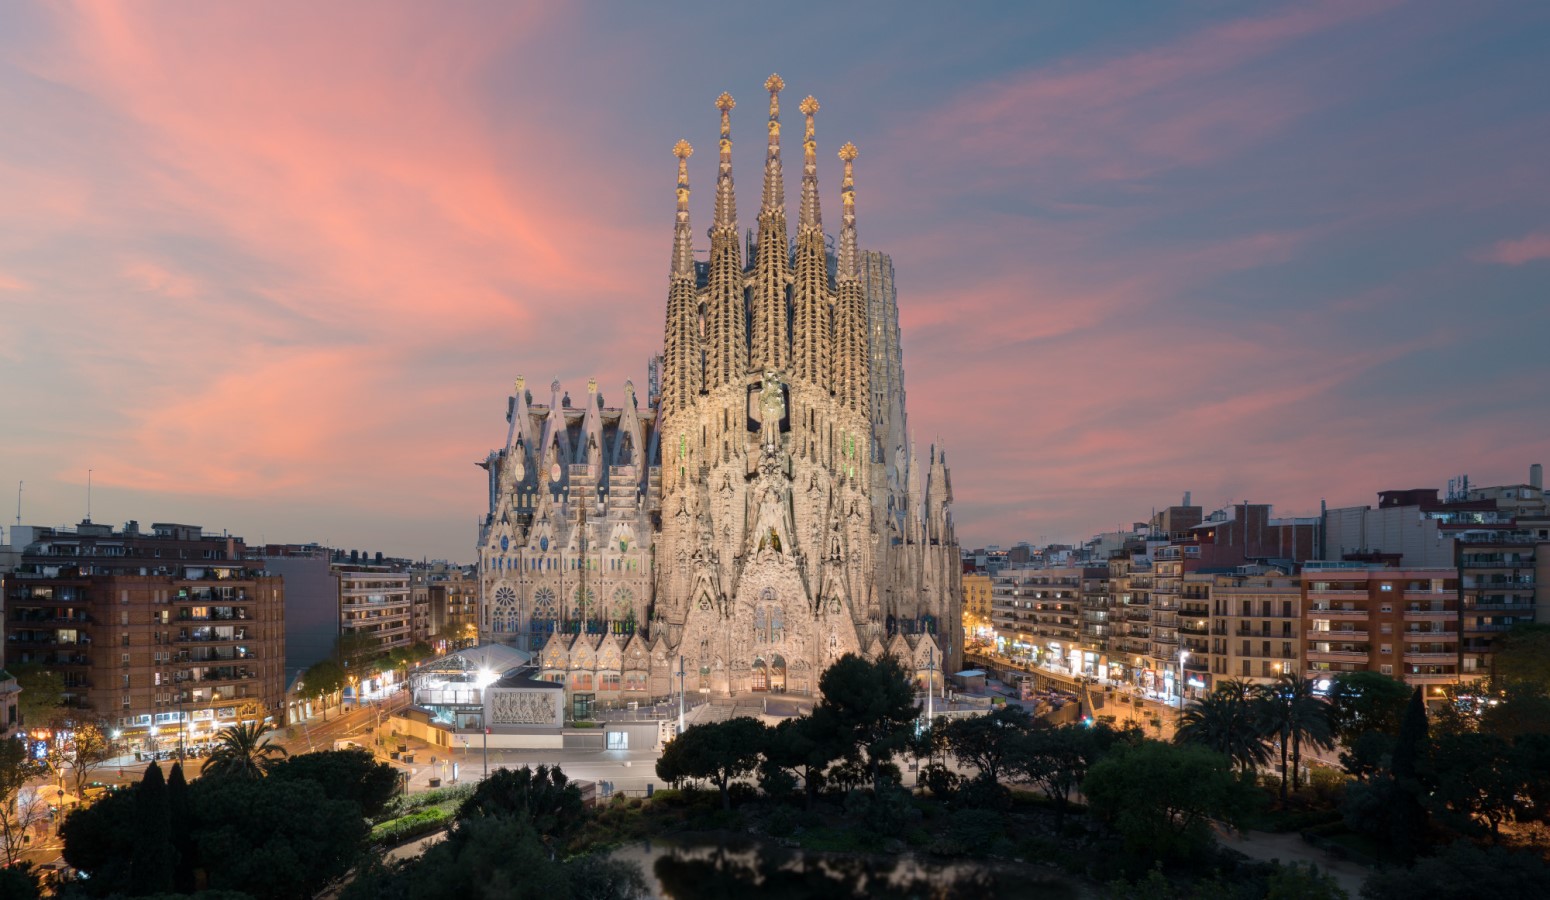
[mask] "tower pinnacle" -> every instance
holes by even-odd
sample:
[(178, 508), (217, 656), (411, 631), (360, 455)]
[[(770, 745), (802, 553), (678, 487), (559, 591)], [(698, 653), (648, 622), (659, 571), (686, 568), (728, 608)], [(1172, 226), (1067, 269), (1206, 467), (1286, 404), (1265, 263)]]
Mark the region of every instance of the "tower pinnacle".
[(842, 229), (840, 246), (837, 263), (837, 280), (855, 280), (858, 276), (858, 252), (855, 221), (853, 163), (859, 153), (853, 143), (848, 142), (840, 148), (838, 155), (844, 165), (841, 190), (842, 202)]
[(734, 98), (724, 91), (716, 100), (715, 104), (720, 113), (719, 164), (715, 213), (713, 225), (717, 228), (736, 229), (736, 206), (733, 186), (731, 152), (730, 113), (736, 106)]
[(764, 86), (770, 92), (767, 153), (763, 198), (763, 210), (767, 211), (778, 208), (784, 209), (783, 179), (780, 155), (780, 120), (779, 93), (784, 87), (784, 82), (778, 74), (772, 74), (766, 81)]
[(689, 205), (690, 190), (687, 167), (688, 159), (693, 155), (693, 147), (685, 140), (680, 140), (673, 146), (673, 153), (678, 161), (677, 201), (673, 258), (671, 274), (675, 278), (694, 277), (692, 241), (689, 218)]
[(803, 185), (799, 221), (799, 230), (817, 229), (821, 231), (821, 211), (818, 193), (815, 130), (814, 116), (820, 108), (818, 101), (811, 94), (802, 101), (800, 108), (805, 117)]

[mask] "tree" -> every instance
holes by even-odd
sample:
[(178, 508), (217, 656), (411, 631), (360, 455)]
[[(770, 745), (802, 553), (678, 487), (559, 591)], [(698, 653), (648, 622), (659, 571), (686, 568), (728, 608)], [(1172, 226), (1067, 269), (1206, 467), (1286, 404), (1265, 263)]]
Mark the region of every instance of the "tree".
[(180, 893), (193, 893), (196, 889), (197, 851), (192, 832), (192, 803), (189, 788), (181, 762), (176, 762), (171, 766), (167, 781), (167, 793), (170, 821), (170, 837), (173, 848), (177, 855), (173, 878), (175, 890)]
[(958, 760), (974, 767), (981, 777), (993, 782), (997, 782), (1016, 741), (1034, 728), (1035, 718), (1021, 705), (1007, 704), (987, 714), (947, 720), (941, 724), (941, 738), (947, 750)]
[[(1056, 804), (1056, 831), (1062, 829), (1070, 795), (1083, 782), (1099, 753), (1099, 742), (1092, 729), (1082, 725), (1067, 725), (1058, 727), (1038, 727), (1017, 738), (1007, 769), (1039, 786)], [(1096, 728), (1107, 730), (1107, 725)]]
[(1328, 696), (1328, 716), (1334, 736), (1349, 747), (1362, 735), (1375, 732), (1393, 736), (1397, 731), (1412, 689), (1402, 681), (1375, 671), (1363, 670), (1341, 673), (1334, 678)]
[(30, 862), (9, 863), (0, 869), (0, 896), (9, 900), (38, 900), (42, 895), (37, 873), (33, 869)]
[(76, 725), (73, 730), (72, 749), (70, 758), (76, 797), (84, 797), (84, 790), (90, 781), (91, 774), (117, 755), (122, 748), (111, 737), (105, 725), (87, 722)]
[(1430, 750), (1427, 717), (1422, 689), (1416, 687), (1401, 721), (1390, 768), (1394, 790), (1388, 807), (1391, 818), (1390, 839), (1393, 849), (1401, 859), (1414, 860), (1427, 820), (1427, 810), (1420, 798), (1427, 795), (1428, 789), (1422, 780), (1422, 770)]
[(369, 827), (355, 803), (323, 797), (312, 782), (268, 779), (202, 777), (190, 785), (197, 852), (210, 890), (240, 891), (258, 898), (296, 900), (318, 896), (328, 890), (356, 866), (365, 853)]
[(827, 714), (816, 711), (813, 715), (797, 718), (786, 718), (765, 730), (761, 765), (767, 769), (777, 769), (790, 772), (803, 781), (805, 802), (808, 807), (812, 806), (823, 783), (823, 770), (842, 754), (842, 748), (837, 747), (832, 728), (826, 726)]
[(22, 663), (10, 666), (9, 671), (14, 676), (21, 691), (17, 699), (18, 711), (25, 728), (35, 728), (52, 724), (64, 714), (64, 677), (58, 671), (47, 669), (40, 663)]
[(1235, 772), (1230, 758), (1202, 747), (1173, 745), (1147, 740), (1136, 746), (1120, 745), (1092, 766), (1081, 785), (1093, 816), (1115, 828), (1135, 862), (1188, 860), (1202, 856), (1214, 844), (1210, 823), (1215, 818), (1236, 826), (1251, 808), (1257, 792)]
[(501, 768), (479, 783), (473, 794), (460, 805), (457, 815), (460, 824), (482, 817), (500, 816), (514, 817), (528, 824), (553, 856), (579, 827), (585, 812), (579, 787), (571, 783), (560, 768), (540, 765), (536, 770), (526, 766), (514, 770)]
[(1516, 626), (1503, 636), (1492, 658), (1492, 679), (1504, 687), (1519, 685), (1527, 686), (1535, 693), (1550, 694), (1550, 624), (1527, 623)]
[(254, 779), (262, 778), (278, 761), (275, 757), (284, 757), (288, 754), (283, 748), (263, 737), (265, 731), (257, 724), (239, 724), (221, 730), (216, 736), (217, 745), (201, 767), (201, 773), (205, 775)]
[(1550, 696), (1526, 682), (1518, 682), (1509, 685), (1497, 695), (1488, 699), (1479, 717), (1478, 727), (1480, 731), (1511, 740), (1527, 734), (1550, 734)]
[(138, 788), (107, 794), (91, 805), (72, 810), (63, 822), (61, 833), (64, 841), (63, 856), (72, 867), (90, 876), (83, 884), (89, 894), (105, 896), (130, 893), (130, 869), (136, 848), (135, 843), (138, 838), (137, 801)]
[(6, 866), (17, 865), (24, 848), (26, 831), (44, 815), (44, 805), (38, 799), (35, 792), (27, 788), (27, 782), (41, 771), (38, 763), (29, 756), (27, 742), (20, 740), (0, 740), (0, 857)]
[(1329, 717), (1329, 704), (1314, 692), (1314, 681), (1294, 673), (1287, 673), (1272, 684), (1260, 686), (1257, 692), (1261, 726), (1265, 735), (1275, 737), (1280, 742), (1281, 802), (1286, 803), (1288, 786), (1288, 749), (1291, 756), (1290, 784), (1295, 788), (1301, 787), (1300, 760), (1303, 743), (1326, 750), (1334, 746)]
[(831, 716), (838, 742), (847, 748), (846, 756), (864, 757), (875, 788), (882, 787), (883, 765), (906, 746), (919, 711), (914, 698), (914, 689), (901, 663), (891, 655), (873, 661), (848, 652), (822, 673), (819, 685), (823, 698), (817, 706)]
[(720, 793), (723, 809), (730, 809), (729, 783), (733, 780), (751, 773), (759, 761), (761, 749), (764, 745), (764, 726), (759, 720), (749, 717), (737, 717), (726, 721), (691, 726), (666, 746), (656, 764), (657, 776), (676, 785), (686, 780), (708, 780), (717, 786)]
[(1442, 806), (1467, 832), (1478, 821), (1487, 827), (1493, 843), (1499, 842), (1499, 827), (1519, 805), (1518, 798), (1528, 779), (1527, 774), (1519, 769), (1511, 747), (1505, 739), (1481, 732), (1444, 736), (1437, 741), (1434, 752), (1436, 783), (1431, 799)]
[(371, 753), (359, 748), (305, 753), (274, 762), (269, 767), (268, 774), (271, 779), (312, 782), (327, 798), (352, 802), (360, 808), (363, 816), (371, 818), (380, 813), (396, 792), (398, 785), (398, 773), (391, 765), (376, 761)]
[(341, 900), (458, 900), (499, 897), (514, 900), (563, 900), (571, 897), (592, 900), (643, 900), (652, 896), (638, 867), (594, 854), (561, 862), (548, 852), (528, 821), (509, 815), (491, 815), (458, 822), (445, 839), (416, 857), (393, 863), (376, 862), (359, 872), (341, 894)]
[(1227, 681), (1182, 712), (1174, 739), (1176, 743), (1199, 745), (1228, 756), (1243, 771), (1251, 771), (1269, 761), (1269, 751), (1263, 740), (1263, 723), (1250, 686), (1240, 681)]
[(1448, 846), (1437, 856), (1422, 860), (1410, 869), (1392, 868), (1383, 870), (1370, 877), (1363, 886), (1361, 896), (1367, 900), (1410, 900), (1421, 897), (1431, 900), (1473, 900), (1484, 897), (1500, 900), (1536, 900), (1545, 896), (1546, 885), (1550, 883), (1550, 867), (1532, 853), (1510, 853), (1499, 847), (1481, 849), (1466, 841), (1458, 841)]
[(323, 703), (325, 720), (327, 699), (342, 691), (347, 681), (347, 675), (340, 663), (332, 659), (326, 659), (314, 664), (305, 671), (301, 680), (305, 696), (318, 698)]
[(132, 833), (133, 855), (130, 865), (130, 893), (136, 896), (169, 893), (173, 890), (176, 865), (176, 851), (172, 843), (171, 814), (165, 779), (159, 765), (152, 762), (134, 792), (134, 828)]

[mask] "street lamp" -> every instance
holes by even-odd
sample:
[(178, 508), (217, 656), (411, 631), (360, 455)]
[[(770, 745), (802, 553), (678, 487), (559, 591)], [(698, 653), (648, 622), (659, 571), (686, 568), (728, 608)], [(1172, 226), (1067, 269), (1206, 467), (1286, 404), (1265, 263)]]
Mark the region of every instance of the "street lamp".
[(677, 733), (680, 735), (685, 731), (685, 706), (684, 683), (685, 674), (684, 663), (684, 657), (680, 653), (679, 660), (679, 665), (677, 674), (680, 680), (679, 703), (678, 729)]
[(1185, 675), (1184, 666), (1190, 653), (1187, 649), (1181, 649), (1179, 655), (1178, 684), (1177, 683), (1178, 699), (1178, 709), (1181, 711), (1184, 703), (1185, 679)]
[(489, 707), (485, 693), (486, 689), (498, 680), (498, 676), (489, 669), (479, 669), (477, 676), (477, 684), (480, 689), (481, 703), (482, 708), (481, 721), (483, 728), (483, 765), (484, 777), (488, 778), (488, 739), (490, 728), (488, 717)]

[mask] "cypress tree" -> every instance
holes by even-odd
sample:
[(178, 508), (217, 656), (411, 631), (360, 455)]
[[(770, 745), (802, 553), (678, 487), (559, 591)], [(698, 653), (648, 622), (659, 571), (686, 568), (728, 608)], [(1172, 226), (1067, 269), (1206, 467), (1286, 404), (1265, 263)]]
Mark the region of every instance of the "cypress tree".
[(173, 890), (176, 853), (171, 840), (171, 817), (167, 785), (159, 765), (152, 761), (135, 792), (135, 831), (133, 837), (134, 854), (130, 872), (131, 894), (135, 896), (168, 893)]
[(170, 820), (170, 839), (177, 856), (174, 878), (175, 889), (181, 893), (194, 893), (195, 886), (196, 853), (192, 837), (191, 806), (188, 786), (181, 763), (177, 762), (172, 766), (167, 782), (167, 792)]
[(1413, 860), (1418, 854), (1420, 840), (1426, 826), (1429, 811), (1422, 800), (1427, 790), (1421, 779), (1422, 761), (1429, 749), (1429, 730), (1422, 689), (1417, 686), (1402, 718), (1391, 765), (1395, 796), (1390, 829), (1393, 847), (1399, 857), (1407, 861)]

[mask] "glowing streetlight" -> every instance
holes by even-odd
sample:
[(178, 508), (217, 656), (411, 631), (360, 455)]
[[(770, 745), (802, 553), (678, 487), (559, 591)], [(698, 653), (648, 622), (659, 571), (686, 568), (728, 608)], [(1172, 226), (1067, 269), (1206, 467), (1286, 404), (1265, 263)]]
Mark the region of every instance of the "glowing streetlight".
[(481, 721), (483, 728), (483, 763), (484, 777), (488, 778), (488, 738), (490, 731), (488, 717), (489, 705), (486, 701), (485, 690), (497, 681), (499, 677), (496, 673), (486, 668), (481, 668), (476, 675), (476, 683), (480, 690), (482, 710)]

